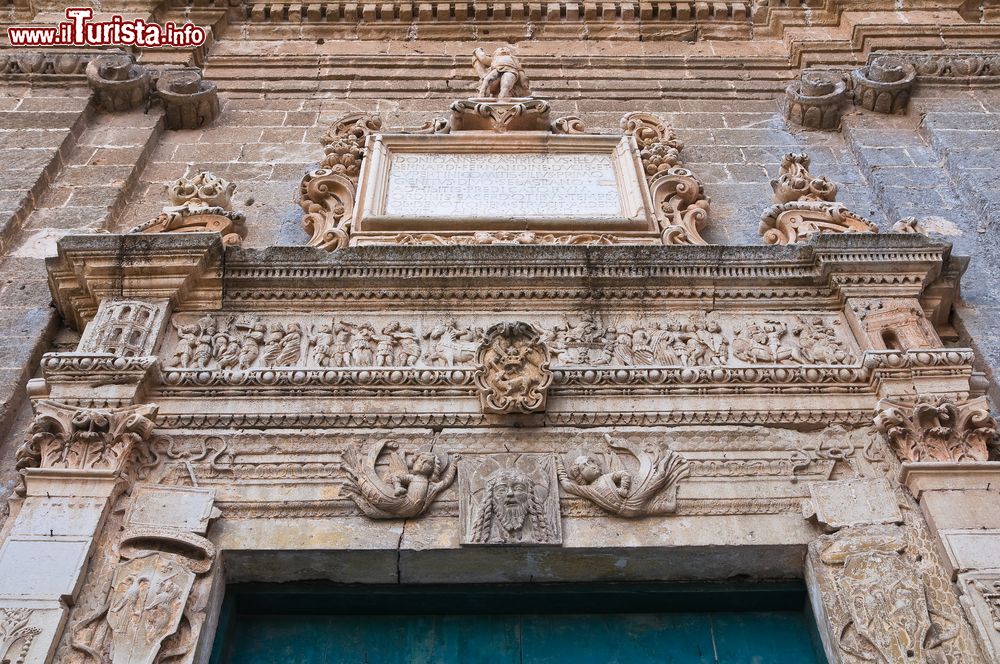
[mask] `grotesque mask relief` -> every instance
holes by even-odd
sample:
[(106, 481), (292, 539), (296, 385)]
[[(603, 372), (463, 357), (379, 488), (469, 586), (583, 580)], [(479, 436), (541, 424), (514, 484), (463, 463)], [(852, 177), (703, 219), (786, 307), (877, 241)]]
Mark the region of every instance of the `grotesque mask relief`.
[[(344, 452), (347, 493), (363, 513), (375, 519), (410, 518), (423, 514), (434, 500), (453, 483), (457, 470), (457, 454), (453, 460), (446, 455), (438, 455), (431, 451), (400, 452), (396, 442), (381, 441), (371, 446), (364, 460), (360, 460), (355, 450), (349, 448)], [(388, 469), (380, 475), (376, 468), (383, 457), (387, 461)]]
[(587, 453), (578, 455), (566, 466), (561, 458), (556, 457), (557, 472), (560, 485), (566, 493), (586, 499), (614, 515), (629, 518), (672, 513), (676, 511), (677, 484), (690, 474), (689, 464), (683, 457), (665, 446), (644, 450), (639, 446), (626, 441), (616, 441), (605, 433), (605, 441), (612, 452), (599, 455)]
[(921, 567), (921, 558), (912, 554), (905, 529), (897, 526), (867, 526), (847, 529), (822, 538), (810, 546), (812, 556), (816, 556), (824, 567), (820, 573), (819, 585), (834, 629), (833, 635), (844, 656), (844, 662), (857, 663), (903, 664), (914, 662), (937, 664), (952, 661), (941, 649), (942, 644), (956, 637), (958, 632), (955, 621), (940, 615), (932, 609)]
[(562, 537), (554, 461), (547, 456), (503, 454), (485, 457), (472, 461), (464, 461), (460, 479), (460, 512), (463, 544), (498, 544), (517, 545), (560, 544)]
[(549, 351), (541, 339), (541, 333), (533, 326), (525, 322), (499, 323), (490, 327), (478, 349), (476, 357), (477, 368), (475, 382), (480, 391), (480, 400), (485, 413), (526, 413), (544, 411), (546, 403), (547, 391), (554, 377), (549, 369)]

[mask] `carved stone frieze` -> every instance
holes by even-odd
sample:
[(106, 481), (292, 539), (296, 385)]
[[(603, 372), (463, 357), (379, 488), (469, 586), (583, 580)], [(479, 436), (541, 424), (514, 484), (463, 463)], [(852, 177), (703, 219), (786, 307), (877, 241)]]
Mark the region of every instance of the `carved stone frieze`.
[(559, 235), (529, 231), (481, 231), (468, 234), (460, 234), (444, 235), (428, 233), (415, 234), (407, 233), (387, 237), (382, 241), (387, 244), (418, 245), (531, 245), (535, 244), (546, 245), (607, 245), (618, 244), (622, 241), (616, 236), (609, 234), (581, 233), (579, 234)]
[(875, 58), (866, 66), (852, 71), (854, 103), (868, 110), (888, 114), (906, 112), (912, 86), (916, 77), (916, 70), (913, 65), (894, 57), (884, 56)]
[(672, 513), (676, 511), (677, 484), (690, 475), (689, 463), (680, 455), (666, 447), (644, 449), (627, 441), (614, 439), (606, 433), (604, 438), (611, 451), (602, 455), (603, 463), (591, 452), (577, 455), (566, 468), (562, 458), (556, 456), (557, 474), (560, 486), (566, 493), (586, 499), (615, 516), (630, 518)]
[[(892, 57), (911, 64), (915, 67), (918, 76), (922, 78), (952, 80), (993, 78), (1000, 76), (1000, 54), (994, 53), (893, 53)], [(881, 56), (877, 54), (873, 54), (872, 59)]]
[(664, 244), (707, 244), (700, 234), (709, 219), (710, 200), (705, 194), (703, 185), (694, 173), (684, 167), (680, 155), (683, 145), (672, 128), (658, 116), (638, 112), (626, 114), (621, 120), (620, 125), (624, 133), (635, 138), (660, 227), (661, 239)]
[[(438, 495), (450, 487), (456, 477), (458, 456), (450, 459), (448, 455), (439, 455), (431, 451), (424, 450), (413, 452), (400, 451), (396, 442), (380, 441), (370, 446), (368, 453), (364, 459), (359, 459), (357, 453), (352, 447), (344, 451), (348, 494), (362, 512), (373, 519), (389, 519), (410, 518), (422, 515)], [(388, 470), (380, 475), (375, 468), (383, 456), (388, 460)]]
[(785, 155), (781, 163), (779, 177), (771, 182), (776, 203), (762, 214), (759, 230), (766, 244), (789, 244), (799, 242), (816, 233), (877, 233), (878, 229), (872, 222), (850, 211), (841, 203), (836, 202), (837, 186), (824, 177), (813, 176), (808, 170), (810, 160), (808, 155), (790, 153)]
[(107, 54), (96, 57), (87, 64), (86, 73), (89, 85), (94, 90), (98, 107), (105, 112), (126, 111), (139, 108), (145, 104), (151, 87), (151, 77), (149, 72), (144, 66), (137, 64), (131, 55), (123, 54)]
[(529, 323), (519, 322), (504, 322), (491, 326), (486, 332), (476, 351), (476, 370), (474, 378), (478, 391), (483, 412), (500, 414), (537, 412), (545, 410), (548, 389), (554, 377), (549, 367), (550, 354), (539, 330)]
[(214, 121), (221, 114), (216, 84), (204, 79), (201, 69), (195, 68), (165, 70), (161, 73), (156, 84), (156, 93), (164, 104), (166, 126), (170, 129), (197, 129)]
[(6, 608), (0, 607), (0, 662), (7, 664), (26, 664), (29, 651), (34, 640), (43, 631), (39, 628), (30, 624), (33, 608)]
[(838, 129), (840, 124), (840, 107), (846, 95), (846, 82), (836, 73), (813, 70), (806, 70), (801, 73), (799, 80), (793, 82), (786, 88), (786, 97), (783, 108), (784, 117), (791, 122), (809, 128), (831, 130)]
[(150, 418), (156, 415), (156, 406), (141, 405), (110, 409), (82, 408), (67, 406), (51, 400), (40, 400), (33, 403), (36, 414), (31, 426), (28, 439), (16, 452), (16, 468), (22, 475), (34, 468), (88, 470), (120, 472), (126, 463), (134, 446), (148, 439), (154, 426)]
[(896, 403), (886, 400), (879, 403), (874, 421), (876, 426), (901, 461), (919, 462), (924, 461), (956, 462), (969, 461), (987, 461), (989, 454), (989, 447), (996, 432), (996, 422), (991, 415), (984, 397), (965, 402), (943, 397), (923, 396), (910, 403)]
[(130, 233), (160, 233), (219, 232), (225, 245), (239, 246), (247, 234), (244, 214), (231, 210), (231, 197), (236, 189), (235, 184), (204, 170), (191, 178), (180, 178), (167, 187), (171, 205), (164, 207), (162, 213), (155, 219), (132, 229)]
[(83, 75), (89, 62), (103, 54), (96, 52), (54, 52), (32, 51), (6, 51), (0, 55), (0, 76), (14, 76), (18, 75), (35, 76), (74, 76)]
[(562, 539), (558, 492), (554, 460), (551, 456), (506, 454), (482, 457), (473, 461), (464, 459), (460, 475), (460, 514), (463, 544), (512, 545), (559, 545)]
[(789, 327), (785, 322), (771, 320), (752, 322), (737, 330), (732, 341), (732, 351), (735, 357), (747, 363), (781, 364), (785, 363), (838, 365), (855, 363), (857, 359), (843, 340), (839, 338), (835, 329), (820, 318), (795, 317), (797, 324), (791, 333), (791, 337), (797, 337), (797, 343), (790, 343), (786, 338), (789, 334)]
[(361, 164), (365, 154), (365, 141), (368, 135), (381, 129), (382, 121), (380, 116), (354, 112), (337, 121), (322, 139), (325, 155), (318, 169), (307, 172), (300, 185), (300, 205), (305, 213), (302, 220), (303, 228), (311, 235), (308, 246), (317, 246), (330, 251), (347, 246), (351, 228), (355, 195)]

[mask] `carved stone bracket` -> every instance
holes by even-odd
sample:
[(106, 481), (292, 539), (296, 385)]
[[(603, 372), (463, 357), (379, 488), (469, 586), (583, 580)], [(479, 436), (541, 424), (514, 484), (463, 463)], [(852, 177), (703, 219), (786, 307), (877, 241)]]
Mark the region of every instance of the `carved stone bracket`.
[(101, 471), (116, 474), (121, 472), (128, 461), (133, 447), (148, 439), (154, 427), (152, 419), (158, 409), (152, 405), (141, 405), (109, 409), (72, 407), (49, 400), (40, 400), (33, 403), (36, 413), (26, 441), (18, 450), (15, 457), (15, 469), (23, 475), (29, 474), (33, 469), (50, 470)]
[(869, 110), (886, 114), (906, 112), (912, 86), (916, 77), (916, 70), (913, 65), (889, 56), (874, 58), (868, 66), (852, 70), (854, 104)]
[(982, 397), (967, 402), (963, 402), (943, 397), (921, 397), (911, 403), (897, 403), (885, 400), (879, 403), (874, 422), (900, 460), (915, 462), (926, 461), (961, 462), (987, 461), (989, 454), (988, 447), (996, 433), (996, 422), (990, 414), (986, 399)]
[[(347, 476), (346, 489), (348, 494), (362, 512), (373, 519), (395, 519), (416, 517), (424, 513), (434, 500), (453, 483), (457, 472), (457, 454), (452, 460), (446, 455), (438, 455), (431, 451), (401, 452), (395, 442), (381, 441), (371, 446), (364, 460), (358, 458), (356, 451), (349, 447), (344, 453), (345, 461), (343, 468)], [(375, 469), (381, 458), (387, 458), (389, 471), (382, 475)]]
[(302, 221), (303, 227), (311, 236), (308, 246), (316, 246), (330, 251), (348, 246), (352, 222), (355, 193), (362, 160), (365, 155), (365, 142), (368, 135), (379, 130), (383, 126), (380, 116), (360, 113), (345, 116), (335, 123), (323, 138), (325, 155), (318, 169), (308, 172), (300, 184), (300, 205), (305, 212)]
[(451, 131), (478, 130), (491, 130), (496, 132), (517, 131), (548, 131), (550, 127), (550, 116), (551, 106), (547, 101), (530, 97), (500, 100), (475, 98), (455, 101), (451, 107)]
[(613, 515), (628, 518), (675, 513), (678, 483), (690, 475), (690, 465), (684, 457), (664, 446), (658, 448), (644, 449), (627, 441), (617, 441), (605, 434), (605, 440), (611, 451), (601, 455), (603, 462), (594, 454), (586, 452), (569, 461), (568, 471), (562, 458), (556, 456), (557, 474), (560, 485), (566, 493), (586, 499)]
[(146, 102), (151, 86), (151, 77), (149, 71), (141, 65), (136, 63), (131, 55), (123, 54), (107, 54), (96, 57), (87, 64), (86, 73), (89, 85), (95, 91), (97, 107), (106, 112), (126, 111), (139, 108)]
[(771, 182), (776, 204), (764, 211), (758, 230), (766, 244), (788, 244), (798, 242), (815, 233), (879, 232), (874, 223), (850, 211), (841, 203), (835, 202), (837, 186), (825, 177), (812, 176), (808, 170), (810, 160), (808, 155), (789, 153), (784, 156), (780, 168), (779, 177)]
[(809, 128), (831, 130), (839, 129), (840, 120), (840, 107), (846, 93), (846, 82), (836, 74), (822, 71), (806, 70), (801, 73), (799, 80), (791, 83), (786, 90), (786, 97), (783, 109), (784, 117), (789, 121)]
[(523, 322), (506, 322), (494, 325), (488, 329), (476, 352), (477, 368), (474, 379), (479, 392), (483, 412), (499, 414), (540, 412), (545, 410), (548, 389), (554, 378), (549, 366), (550, 360), (549, 350), (541, 339), (541, 332), (531, 324)]
[(660, 118), (648, 113), (629, 113), (621, 119), (620, 125), (624, 133), (635, 138), (660, 227), (661, 239), (664, 244), (708, 244), (699, 234), (709, 219), (710, 200), (705, 194), (703, 185), (693, 172), (684, 168), (680, 155), (683, 145), (672, 128)]
[(554, 459), (546, 455), (524, 455), (502, 454), (479, 458), (476, 462), (464, 461), (459, 482), (459, 502), (463, 544), (508, 545), (559, 545), (562, 540), (559, 501)]
[(239, 246), (247, 234), (244, 215), (231, 209), (231, 197), (236, 189), (236, 185), (207, 171), (203, 171), (191, 178), (180, 178), (168, 186), (171, 205), (164, 207), (162, 213), (154, 220), (133, 228), (129, 233), (163, 233), (220, 232), (224, 245)]
[(220, 108), (216, 84), (203, 79), (202, 69), (194, 68), (163, 70), (156, 84), (156, 93), (164, 104), (166, 126), (170, 129), (195, 129), (211, 123), (220, 115)]

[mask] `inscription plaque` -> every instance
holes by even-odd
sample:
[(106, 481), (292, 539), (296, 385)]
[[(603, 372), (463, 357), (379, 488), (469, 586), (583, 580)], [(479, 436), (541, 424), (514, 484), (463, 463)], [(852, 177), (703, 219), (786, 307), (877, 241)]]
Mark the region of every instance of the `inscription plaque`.
[(444, 135), (408, 134), (375, 134), (369, 137), (360, 175), (353, 221), (352, 244), (406, 241), (416, 236), (446, 242), (452, 236), (506, 232), (539, 232), (552, 242), (583, 236), (646, 243), (660, 242), (658, 228), (638, 151), (632, 137), (608, 135), (556, 135), (546, 132), (512, 132), (504, 133), (470, 131)]
[(618, 185), (611, 156), (606, 154), (454, 154), (410, 153), (394, 155), (390, 168), (385, 211), (386, 215), (405, 217), (563, 217), (570, 215), (612, 218), (622, 216)]

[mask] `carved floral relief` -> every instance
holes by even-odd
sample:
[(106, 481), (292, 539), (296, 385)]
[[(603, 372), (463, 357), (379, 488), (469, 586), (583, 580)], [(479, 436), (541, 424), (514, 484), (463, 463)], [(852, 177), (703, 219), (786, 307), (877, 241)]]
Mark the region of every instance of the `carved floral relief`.
[(988, 461), (989, 447), (996, 433), (996, 422), (990, 414), (985, 398), (963, 403), (948, 398), (924, 396), (909, 404), (896, 403), (886, 400), (879, 404), (874, 421), (877, 428), (885, 437), (890, 447), (902, 461), (916, 462), (929, 461), (953, 462), (972, 461)]
[(30, 608), (0, 608), (0, 662), (7, 664), (25, 664), (33, 641), (43, 631), (39, 628), (29, 625), (34, 611)]

